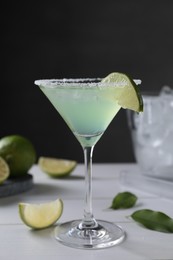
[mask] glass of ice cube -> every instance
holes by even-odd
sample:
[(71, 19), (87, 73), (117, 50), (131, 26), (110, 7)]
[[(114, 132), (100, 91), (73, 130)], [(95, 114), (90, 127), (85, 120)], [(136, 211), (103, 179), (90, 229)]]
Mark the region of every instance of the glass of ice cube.
[(154, 94), (148, 93), (143, 95), (144, 107), (145, 108), (144, 112), (140, 114), (130, 111), (127, 112), (128, 117), (128, 121), (131, 133), (133, 147), (134, 153), (136, 160), (140, 167), (143, 174), (161, 178), (166, 179), (173, 180), (173, 91), (170, 87), (164, 86), (158, 94)]

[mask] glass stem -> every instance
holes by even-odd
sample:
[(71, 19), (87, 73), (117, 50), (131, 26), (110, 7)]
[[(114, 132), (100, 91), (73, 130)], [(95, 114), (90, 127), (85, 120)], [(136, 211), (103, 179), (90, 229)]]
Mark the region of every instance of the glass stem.
[(97, 223), (93, 216), (92, 207), (92, 157), (94, 145), (90, 147), (85, 147), (83, 148), (84, 152), (85, 171), (85, 190), (84, 209), (84, 214), (82, 223), (80, 224), (80, 228), (84, 229), (88, 228), (92, 228), (97, 227)]

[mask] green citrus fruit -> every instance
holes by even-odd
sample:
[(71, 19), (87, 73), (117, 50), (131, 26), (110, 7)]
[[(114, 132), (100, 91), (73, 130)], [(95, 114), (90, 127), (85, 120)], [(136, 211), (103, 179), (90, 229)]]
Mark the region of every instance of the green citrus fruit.
[(18, 206), (19, 211), (19, 215), (22, 221), (28, 226), (34, 229), (42, 229), (48, 227), (52, 225), (59, 219), (62, 214), (63, 210), (63, 203), (61, 199), (57, 199), (57, 200), (46, 203), (39, 204), (19, 203)]
[(1, 157), (0, 158), (0, 184), (1, 184), (9, 177), (10, 171), (9, 167), (5, 160)]
[(143, 102), (142, 97), (140, 93), (139, 88), (136, 84), (134, 80), (129, 77), (128, 75), (121, 73), (117, 72), (113, 72), (103, 79), (102, 82), (106, 84), (110, 84), (108, 83), (115, 85), (115, 92), (114, 97), (117, 103), (123, 108), (133, 110), (137, 112), (142, 112), (143, 110)]
[(55, 178), (62, 177), (69, 175), (75, 168), (77, 164), (77, 162), (76, 161), (61, 159), (45, 157), (40, 157), (38, 161), (38, 164), (41, 170), (46, 173), (50, 176)]
[(17, 177), (22, 176), (28, 172), (28, 171), (35, 162), (36, 160), (36, 152), (34, 147), (30, 140), (22, 136), (18, 135), (12, 135), (10, 136), (6, 136), (1, 139), (0, 140), (0, 155), (7, 163), (10, 169), (10, 177)]

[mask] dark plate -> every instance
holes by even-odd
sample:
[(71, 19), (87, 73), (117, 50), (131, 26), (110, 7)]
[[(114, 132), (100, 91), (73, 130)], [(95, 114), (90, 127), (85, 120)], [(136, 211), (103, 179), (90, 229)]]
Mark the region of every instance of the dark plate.
[(31, 174), (25, 174), (27, 175), (18, 178), (14, 178), (8, 179), (2, 184), (0, 186), (0, 197), (5, 197), (18, 194), (19, 193), (29, 190), (33, 185), (33, 178)]

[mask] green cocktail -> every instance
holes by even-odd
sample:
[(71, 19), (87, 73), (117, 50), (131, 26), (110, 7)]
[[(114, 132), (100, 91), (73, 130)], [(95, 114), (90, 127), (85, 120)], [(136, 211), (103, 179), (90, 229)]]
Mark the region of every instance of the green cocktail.
[(114, 99), (115, 88), (107, 88), (96, 85), (93, 82), (90, 86), (81, 83), (74, 84), (73, 89), (69, 84), (65, 85), (65, 84), (57, 89), (41, 87), (41, 89), (64, 119), (69, 127), (81, 144), (83, 146), (93, 146), (97, 142), (108, 126), (114, 117), (121, 107), (118, 104)]
[[(125, 232), (118, 226), (109, 222), (100, 220), (96, 221), (92, 212), (92, 155), (94, 146), (106, 129), (112, 120), (123, 105), (128, 108), (131, 107), (135, 110), (140, 111), (142, 108), (141, 98), (137, 90), (137, 86), (126, 75), (118, 73), (105, 80), (97, 79), (78, 79), (46, 80), (38, 80), (34, 82), (36, 83), (47, 97), (63, 118), (80, 143), (84, 150), (85, 168), (85, 178), (86, 188), (84, 212), (83, 220), (72, 221), (59, 225), (55, 230), (55, 236), (57, 240), (66, 245), (77, 248), (86, 248), (88, 249), (109, 247), (119, 243), (125, 238)], [(127, 93), (130, 97), (125, 98)]]

